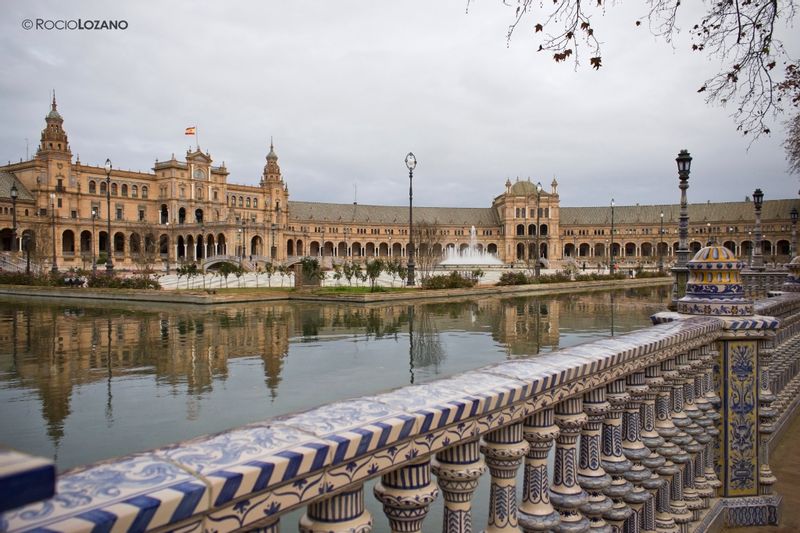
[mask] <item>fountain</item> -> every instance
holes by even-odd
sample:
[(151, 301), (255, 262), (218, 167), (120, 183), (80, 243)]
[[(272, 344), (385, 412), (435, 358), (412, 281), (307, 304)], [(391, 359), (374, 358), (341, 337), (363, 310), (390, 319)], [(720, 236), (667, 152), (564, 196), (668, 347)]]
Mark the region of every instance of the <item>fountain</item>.
[(439, 264), (441, 266), (470, 266), (474, 265), (489, 266), (498, 266), (504, 263), (494, 255), (478, 249), (475, 226), (471, 226), (469, 246), (463, 250), (459, 250), (454, 247), (447, 247), (444, 258)]

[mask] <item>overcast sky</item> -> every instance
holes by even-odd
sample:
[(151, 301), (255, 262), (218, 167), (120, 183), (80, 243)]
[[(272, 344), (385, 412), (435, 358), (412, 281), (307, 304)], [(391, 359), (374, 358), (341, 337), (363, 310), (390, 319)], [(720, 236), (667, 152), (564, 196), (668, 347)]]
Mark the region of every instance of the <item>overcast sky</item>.
[[(198, 125), (200, 146), (219, 164), (225, 160), (232, 182), (258, 184), (271, 135), (292, 200), (352, 202), (356, 187), (358, 203), (397, 204), (407, 203), (408, 181), (403, 157), (412, 150), (419, 160), (414, 181), (415, 205), (486, 207), (504, 189), (505, 178), (541, 180), (546, 187), (557, 176), (563, 206), (626, 204), (672, 203), (680, 199), (674, 159), (679, 149), (688, 148), (694, 157), (689, 193), (690, 202), (741, 200), (759, 186), (767, 199), (797, 197), (798, 177), (789, 175), (782, 147), (783, 126), (748, 149), (750, 140), (737, 134), (728, 110), (707, 106), (696, 90), (719, 63), (688, 51), (688, 31), (672, 47), (633, 23), (646, 10), (643, 1), (613, 7), (592, 22), (603, 41), (603, 68), (594, 72), (585, 62), (577, 71), (538, 52), (530, 27), (520, 27), (508, 47), (504, 34), (514, 12), (496, 0), (476, 0), (466, 13), (466, 0), (344, 1), (173, 1), (83, 2), (3, 0), (0, 46), (4, 74), (0, 79), (0, 159), (17, 161), (26, 154), (26, 137), (34, 154), (53, 87), (73, 151), (85, 163), (99, 163), (110, 157), (115, 167), (148, 171), (156, 159), (182, 158), (193, 139), (184, 135), (184, 127)], [(25, 30), (22, 21), (39, 19), (125, 19), (129, 27), (123, 31), (65, 31)], [(800, 54), (800, 32), (782, 32), (791, 53)], [(687, 29), (698, 14), (686, 12), (681, 20)]]

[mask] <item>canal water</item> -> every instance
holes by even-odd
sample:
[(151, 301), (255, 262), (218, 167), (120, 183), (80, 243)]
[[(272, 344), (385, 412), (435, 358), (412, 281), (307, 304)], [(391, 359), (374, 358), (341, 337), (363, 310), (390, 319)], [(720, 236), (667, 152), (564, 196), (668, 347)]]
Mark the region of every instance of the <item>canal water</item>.
[(377, 393), (412, 383), (421, 383), (508, 359), (526, 357), (648, 326), (649, 315), (664, 308), (668, 288), (659, 288), (540, 297), (482, 298), (446, 303), (420, 303), (413, 305), (361, 305), (286, 303), (243, 304), (221, 307), (64, 303), (47, 303), (31, 299), (0, 302), (0, 445), (55, 459), (61, 470), (107, 458), (151, 448), (347, 398)]
[[(342, 399), (377, 393), (412, 383), (422, 383), (508, 359), (523, 358), (650, 326), (649, 315), (664, 309), (669, 299), (669, 287), (534, 297), (487, 297), (444, 303), (369, 305), (286, 303), (241, 304), (214, 308), (159, 304), (47, 303), (32, 298), (0, 301), (0, 445), (55, 459), (60, 471), (103, 459), (156, 447)], [(490, 477), (485, 473), (475, 496), (474, 521), (480, 528), (486, 521)], [(375, 520), (374, 532), (388, 531), (388, 523), (372, 493), (375, 479), (366, 484), (366, 503)], [(442, 499), (440, 495), (426, 520), (424, 532), (441, 531)], [(294, 530), (302, 510), (296, 510), (281, 520), (286, 531)]]

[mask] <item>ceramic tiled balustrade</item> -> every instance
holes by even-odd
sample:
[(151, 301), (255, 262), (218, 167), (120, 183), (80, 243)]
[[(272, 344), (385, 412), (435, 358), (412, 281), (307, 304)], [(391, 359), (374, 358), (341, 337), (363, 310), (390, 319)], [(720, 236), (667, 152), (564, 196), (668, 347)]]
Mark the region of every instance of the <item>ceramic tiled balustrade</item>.
[[(306, 507), (300, 531), (370, 531), (372, 519), (363, 505), (365, 480), (383, 476), (375, 490), (394, 531), (418, 531), (430, 503), (441, 491), (445, 501), (445, 532), (471, 532), (470, 502), (477, 478), (488, 468), (491, 480), (490, 531), (537, 531), (559, 524), (573, 532), (612, 526), (629, 530), (683, 530), (702, 523), (717, 493), (715, 436), (719, 435), (719, 380), (714, 371), (718, 340), (726, 327), (723, 318), (685, 317), (638, 332), (582, 345), (530, 359), (505, 362), (427, 384), (406, 387), (383, 394), (344, 401), (158, 449), (84, 467), (59, 476), (55, 497), (5, 513), (0, 519), (0, 531), (97, 532), (278, 530), (280, 517), (294, 508)], [(796, 297), (787, 297), (764, 309), (789, 318), (800, 310)], [(556, 472), (551, 484), (544, 459), (552, 445), (556, 453)], [(524, 461), (525, 485), (522, 496), (516, 493), (516, 473)], [(795, 374), (789, 368), (784, 377), (788, 386)], [(791, 343), (796, 331), (783, 340)]]

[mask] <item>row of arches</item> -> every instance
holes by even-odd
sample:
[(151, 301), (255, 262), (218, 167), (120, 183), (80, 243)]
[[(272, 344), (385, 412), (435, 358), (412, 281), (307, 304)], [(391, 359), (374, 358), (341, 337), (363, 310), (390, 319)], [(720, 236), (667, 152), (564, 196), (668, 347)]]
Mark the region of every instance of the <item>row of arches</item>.
[[(321, 256), (332, 257), (405, 257), (407, 253), (407, 245), (397, 242), (371, 242), (363, 243), (356, 241), (350, 243), (342, 241), (336, 242), (325, 240), (324, 244), (317, 240), (312, 240), (307, 243), (300, 239), (287, 239), (286, 244), (287, 256), (298, 256), (309, 255), (313, 257)], [(415, 247), (416, 253), (422, 255), (431, 255), (435, 257), (444, 257), (448, 249), (468, 250), (469, 245), (465, 243), (436, 243), (432, 245), (424, 242)], [(497, 254), (498, 249), (496, 243), (490, 243), (485, 248), (488, 253)], [(477, 244), (476, 249), (480, 252), (484, 251), (484, 244)]]
[[(141, 190), (141, 198), (148, 198), (149, 192), (148, 186), (142, 184), (141, 188), (137, 185), (131, 185), (130, 187), (126, 184), (119, 185), (115, 182), (112, 182), (110, 188), (110, 195), (137, 198)], [(90, 180), (88, 184), (89, 192), (91, 194), (97, 194), (98, 190), (98, 185), (96, 181)], [(99, 183), (99, 194), (106, 195), (108, 191), (106, 182), (101, 180)]]
[[(516, 236), (526, 236), (524, 235), (532, 236), (536, 236), (536, 224), (529, 224), (527, 227), (523, 224), (518, 224), (516, 227)], [(544, 237), (548, 235), (548, 224), (539, 224), (539, 235)]]
[[(675, 241), (671, 245), (665, 242), (657, 243), (635, 243), (631, 242), (623, 243), (613, 243), (613, 256), (618, 257), (636, 257), (647, 258), (661, 256), (674, 256), (679, 248), (679, 242)], [(564, 244), (563, 253), (564, 257), (604, 257), (608, 255), (611, 246), (604, 243), (582, 243), (578, 244), (572, 243)], [(774, 243), (769, 240), (762, 240), (762, 255), (770, 255), (786, 256), (790, 255), (791, 246), (788, 240), (782, 239)], [(738, 257), (749, 256), (752, 252), (754, 245), (753, 241), (745, 240), (738, 243), (731, 241), (726, 241), (722, 244)], [(698, 241), (690, 241), (689, 246), (690, 252), (695, 253), (705, 245)]]

